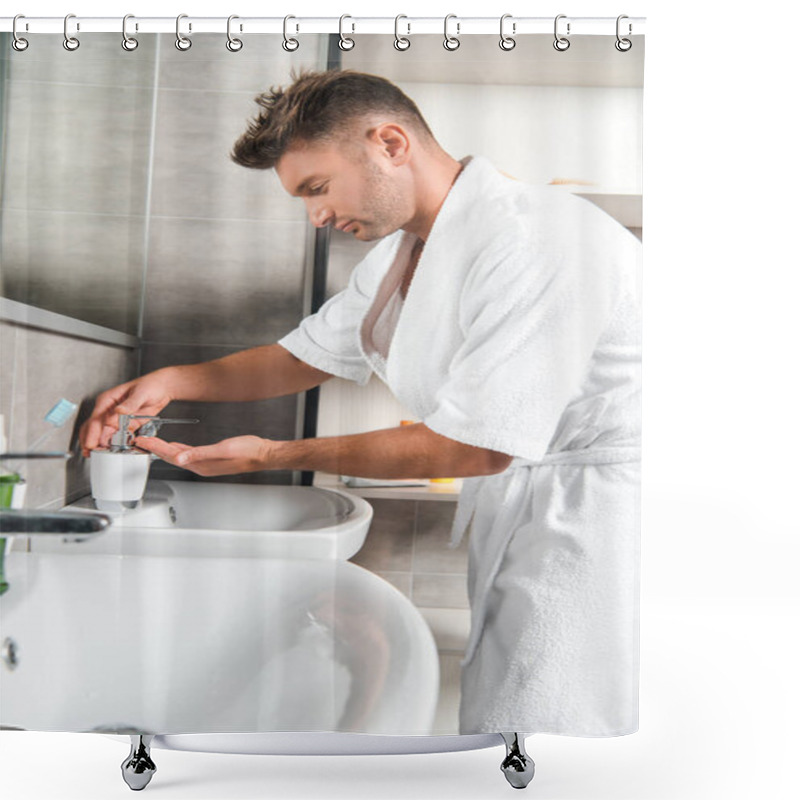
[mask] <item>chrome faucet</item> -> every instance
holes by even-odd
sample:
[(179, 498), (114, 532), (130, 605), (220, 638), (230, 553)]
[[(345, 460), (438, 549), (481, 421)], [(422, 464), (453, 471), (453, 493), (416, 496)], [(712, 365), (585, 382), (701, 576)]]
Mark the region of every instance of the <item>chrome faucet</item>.
[[(105, 531), (111, 523), (111, 517), (94, 512), (79, 512), (75, 511), (49, 512), (32, 509), (10, 509), (2, 508), (0, 512), (0, 595), (4, 594), (9, 588), (4, 572), (5, 555), (10, 551), (11, 542), (14, 536), (38, 537), (43, 536), (60, 536), (64, 542), (81, 542), (94, 537)], [(71, 457), (71, 453), (59, 452), (9, 452), (0, 454), (0, 461), (9, 461), (39, 459), (55, 459), (66, 460)]]

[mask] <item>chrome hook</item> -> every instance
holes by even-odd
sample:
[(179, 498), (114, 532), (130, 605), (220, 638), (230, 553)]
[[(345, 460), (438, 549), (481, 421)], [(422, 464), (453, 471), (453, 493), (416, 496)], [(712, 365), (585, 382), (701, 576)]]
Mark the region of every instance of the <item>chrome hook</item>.
[[(343, 51), (349, 51), (353, 49), (355, 45), (354, 39), (345, 37), (343, 33), (343, 23), (345, 19), (353, 19), (349, 14), (345, 14), (340, 17), (339, 24), (339, 36), (340, 38), (338, 44), (339, 48)], [(351, 23), (352, 28), (350, 33), (354, 33), (355, 29), (355, 24)]]
[(450, 19), (457, 19), (456, 14), (449, 14), (445, 17), (444, 24), (444, 36), (443, 45), (445, 49), (451, 52), (457, 50), (460, 46), (460, 40), (457, 38), (460, 33), (460, 23), (456, 21), (456, 36), (450, 36), (448, 32), (448, 24)]
[[(563, 14), (561, 14), (556, 16), (554, 24), (554, 33), (555, 39), (553, 44), (554, 48), (560, 52), (566, 51), (570, 46), (570, 41), (564, 36), (559, 36), (558, 28), (559, 20), (568, 18)], [(570, 23), (567, 21), (566, 30), (566, 36), (569, 36), (570, 32)]]
[[(504, 29), (505, 20), (513, 18), (511, 14), (504, 14), (500, 20), (500, 39), (499, 46), (502, 50), (507, 51), (513, 50), (516, 45), (515, 39), (511, 36), (506, 35)], [(512, 22), (512, 34), (516, 35), (516, 26), (515, 22)]]
[[(183, 51), (187, 51), (192, 45), (192, 41), (181, 33), (180, 28), (181, 20), (188, 18), (188, 14), (179, 14), (176, 20), (176, 38), (175, 45), (178, 50)], [(191, 22), (189, 25), (189, 30), (191, 33)]]
[[(394, 46), (397, 51), (406, 51), (411, 45), (410, 39), (399, 36), (399, 19), (408, 19), (406, 15), (401, 14), (395, 17), (395, 37)], [(410, 23), (407, 22), (407, 34), (410, 35)]]
[[(631, 49), (632, 43), (630, 39), (626, 38), (621, 38), (620, 33), (620, 24), (622, 19), (629, 19), (628, 15), (620, 15), (616, 21), (616, 37), (615, 48), (621, 52), (626, 52)], [(628, 22), (628, 35), (632, 35), (632, 25)]]
[[(64, 38), (63, 47), (70, 52), (77, 50), (80, 45), (80, 41), (75, 37), (70, 36), (68, 30), (68, 23), (70, 18), (76, 18), (76, 14), (66, 14), (64, 21)], [(76, 31), (80, 30), (78, 22), (76, 24)]]
[[(27, 49), (29, 45), (28, 40), (19, 36), (17, 32), (17, 21), (20, 19), (25, 19), (24, 15), (19, 14), (13, 18), (12, 29), (13, 38), (12, 42), (12, 46), (16, 51), (21, 52)], [(26, 24), (26, 32), (27, 30), (27, 22)]]
[[(288, 15), (284, 18), (283, 31), (283, 39), (282, 46), (285, 51), (290, 52), (296, 51), (299, 47), (299, 41), (295, 38), (290, 38), (287, 32), (288, 22), (291, 18), (293, 20), (297, 18), (292, 15)], [(299, 25), (295, 22), (295, 32), (299, 34)]]
[[(122, 28), (122, 35), (123, 37), (121, 45), (124, 50), (130, 52), (136, 49), (139, 43), (137, 39), (128, 35), (127, 30), (127, 20), (135, 18), (133, 14), (128, 14), (123, 17)], [(138, 32), (138, 25), (136, 25), (136, 29)]]
[[(231, 27), (232, 20), (240, 18), (236, 15), (232, 15), (228, 17), (227, 24), (227, 35), (226, 48), (231, 52), (237, 52), (241, 50), (243, 46), (242, 40), (232, 36)], [(241, 32), (241, 25), (240, 30)]]

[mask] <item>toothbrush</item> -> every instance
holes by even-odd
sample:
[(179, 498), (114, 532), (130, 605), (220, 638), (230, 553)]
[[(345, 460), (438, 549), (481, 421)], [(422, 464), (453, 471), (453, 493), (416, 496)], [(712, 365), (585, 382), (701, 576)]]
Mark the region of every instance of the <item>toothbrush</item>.
[(47, 431), (34, 441), (32, 445), (28, 448), (28, 452), (34, 451), (38, 447), (57, 429), (61, 427), (74, 415), (77, 410), (78, 406), (62, 397), (50, 410), (45, 416), (44, 420), (54, 427)]

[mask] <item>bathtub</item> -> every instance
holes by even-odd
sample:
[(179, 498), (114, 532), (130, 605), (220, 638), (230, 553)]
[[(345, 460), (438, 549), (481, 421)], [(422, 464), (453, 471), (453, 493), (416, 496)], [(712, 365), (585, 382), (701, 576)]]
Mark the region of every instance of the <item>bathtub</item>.
[[(341, 558), (367, 531), (352, 537), (354, 517), (360, 525), (372, 515), (347, 499), (323, 495), (313, 498), (336, 513), (321, 524), (318, 505), (306, 504), (308, 514), (293, 519), (295, 528), (309, 522), (304, 532), (278, 529), (277, 544), (252, 526), (210, 528), (211, 516), (189, 519), (174, 508), (201, 485), (154, 482), (142, 507), (93, 540), (66, 544), (57, 539), (31, 538), (30, 551), (12, 550), (6, 560), (10, 590), (0, 600), (0, 637), (4, 649), (0, 672), (0, 727), (14, 729), (98, 732), (131, 743), (131, 754), (123, 763), (123, 776), (131, 788), (144, 789), (155, 770), (149, 748), (238, 754), (319, 755), (436, 753), (494, 747), (505, 741), (508, 755), (502, 768), (511, 785), (526, 786), (534, 762), (513, 762), (525, 742), (509, 734), (431, 735), (439, 684), (438, 656), (432, 635), (416, 607), (385, 580)], [(316, 537), (318, 558), (263, 557), (264, 551), (303, 554), (301, 538), (308, 530)], [(163, 498), (173, 513), (186, 527), (165, 523)], [(266, 487), (241, 487), (252, 501)]]
[(438, 696), (438, 656), (431, 632), (413, 604), (386, 581), (348, 561), (218, 559), (96, 555), (74, 556), (12, 552), (6, 561), (10, 589), (0, 600), (0, 638), (13, 641), (17, 657), (13, 670), (5, 662), (0, 685), (0, 725), (37, 730), (212, 734), (274, 731), (341, 731), (355, 733), (416, 735), (430, 733)]

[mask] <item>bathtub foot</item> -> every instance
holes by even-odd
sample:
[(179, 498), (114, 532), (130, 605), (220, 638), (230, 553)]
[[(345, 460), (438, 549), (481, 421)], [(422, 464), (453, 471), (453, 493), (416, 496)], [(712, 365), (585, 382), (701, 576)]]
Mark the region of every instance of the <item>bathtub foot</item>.
[(121, 765), (123, 778), (128, 786), (135, 791), (139, 791), (145, 788), (149, 783), (157, 769), (150, 756), (150, 745), (154, 735), (130, 735), (131, 743), (131, 751), (128, 757)]
[(522, 789), (526, 787), (534, 777), (535, 764), (525, 750), (523, 735), (516, 733), (502, 733), (506, 746), (507, 755), (501, 765), (501, 769), (510, 785), (515, 788)]

